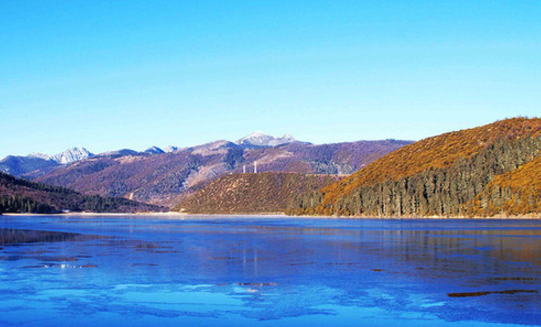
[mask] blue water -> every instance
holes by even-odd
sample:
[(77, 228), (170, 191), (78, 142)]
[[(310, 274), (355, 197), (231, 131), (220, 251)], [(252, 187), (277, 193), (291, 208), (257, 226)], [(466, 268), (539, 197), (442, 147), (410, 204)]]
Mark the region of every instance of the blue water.
[(541, 250), (541, 221), (463, 220), (373, 220), (262, 218), (189, 218), (176, 220), (137, 216), (115, 217), (26, 217), (0, 216), (0, 326), (338, 326), (488, 326), (541, 325)]

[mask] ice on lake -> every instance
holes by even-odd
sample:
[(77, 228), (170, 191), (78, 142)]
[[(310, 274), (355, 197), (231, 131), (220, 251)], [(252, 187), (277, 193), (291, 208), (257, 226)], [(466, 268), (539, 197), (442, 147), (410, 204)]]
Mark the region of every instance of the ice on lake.
[(530, 220), (364, 220), (332, 219), (188, 217), (182, 220), (160, 219), (154, 217), (0, 216), (0, 326), (287, 326), (298, 325), (323, 326), (455, 326), (541, 325), (541, 222)]

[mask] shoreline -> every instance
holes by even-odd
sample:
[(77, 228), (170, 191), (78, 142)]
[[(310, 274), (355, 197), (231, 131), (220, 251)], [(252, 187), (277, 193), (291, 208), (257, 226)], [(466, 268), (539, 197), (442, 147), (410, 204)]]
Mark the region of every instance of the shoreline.
[(253, 218), (257, 217), (260, 218), (282, 218), (291, 217), (284, 214), (276, 213), (246, 214), (191, 214), (176, 212), (170, 212), (132, 213), (105, 213), (85, 212), (79, 213), (71, 212), (69, 213), (55, 213), (49, 214), (27, 213), (2, 213), (0, 216), (11, 217), (54, 217), (77, 218), (82, 218), (80, 219), (95, 217), (121, 218), (125, 217), (134, 218), (145, 218), (168, 219), (177, 219), (181, 220), (187, 218), (191, 219), (214, 218)]
[(172, 219), (203, 219), (210, 218), (214, 219), (219, 218), (229, 219), (234, 218), (273, 218), (306, 219), (336, 219), (359, 220), (451, 220), (540, 220), (541, 216), (506, 216), (484, 217), (466, 217), (462, 216), (450, 217), (431, 216), (427, 217), (370, 217), (348, 216), (289, 216), (284, 213), (250, 213), (244, 214), (240, 213), (236, 214), (193, 214), (178, 212), (161, 212), (139, 213), (106, 213), (84, 212), (79, 213), (73, 212), (68, 213), (41, 214), (35, 213), (2, 213), (0, 216), (13, 217), (22, 217), (26, 216), (37, 217), (48, 217), (46, 216), (73, 218), (74, 217), (87, 218), (101, 216), (106, 217), (117, 218), (128, 217), (133, 218), (140, 217)]

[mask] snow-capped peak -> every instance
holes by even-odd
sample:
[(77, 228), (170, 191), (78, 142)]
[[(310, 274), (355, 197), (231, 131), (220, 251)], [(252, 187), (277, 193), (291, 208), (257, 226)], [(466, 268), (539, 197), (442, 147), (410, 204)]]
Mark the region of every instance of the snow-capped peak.
[(296, 141), (290, 134), (286, 134), (281, 137), (275, 137), (258, 131), (250, 134), (242, 138), (234, 143), (241, 145), (258, 146), (271, 146), (271, 147), (289, 143)]
[(180, 148), (176, 146), (169, 146), (163, 149), (165, 151), (163, 152), (169, 153), (179, 150)]
[(271, 137), (270, 135), (263, 133), (265, 132), (258, 131), (256, 131), (244, 137), (245, 138), (249, 138), (266, 137)]
[(27, 157), (33, 158), (37, 158), (45, 160), (50, 160), (53, 158), (50, 155), (42, 153), (32, 153)]
[(68, 164), (77, 161), (83, 160), (95, 155), (90, 152), (84, 148), (73, 147), (65, 151), (55, 155), (49, 158), (61, 164)]
[(158, 147), (157, 146), (153, 146), (149, 148), (144, 151), (145, 153), (154, 154), (159, 154), (164, 153), (164, 151)]

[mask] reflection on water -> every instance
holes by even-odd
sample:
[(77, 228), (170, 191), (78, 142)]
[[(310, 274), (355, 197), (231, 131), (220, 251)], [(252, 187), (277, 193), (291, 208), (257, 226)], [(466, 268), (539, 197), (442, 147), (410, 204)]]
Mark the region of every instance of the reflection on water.
[(448, 296), (451, 297), (465, 297), (482, 296), (492, 294), (507, 294), (528, 293), (538, 293), (537, 291), (533, 290), (506, 290), (504, 291), (496, 291), (476, 292), (455, 293), (449, 293)]
[(22, 243), (30, 243), (53, 242), (78, 241), (100, 238), (99, 236), (83, 235), (76, 233), (49, 231), (5, 228), (0, 228), (0, 245), (16, 245)]
[(293, 324), (309, 324), (315, 326), (418, 326), (449, 325), (488, 326), (492, 324), (541, 325), (541, 315), (538, 310), (541, 299), (541, 222), (531, 221), (381, 220), (269, 219), (195, 219), (175, 220), (112, 218), (0, 217), (0, 291), (0, 325), (19, 324), (29, 326), (113, 325), (124, 326), (170, 325), (239, 326), (289, 326)]

